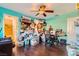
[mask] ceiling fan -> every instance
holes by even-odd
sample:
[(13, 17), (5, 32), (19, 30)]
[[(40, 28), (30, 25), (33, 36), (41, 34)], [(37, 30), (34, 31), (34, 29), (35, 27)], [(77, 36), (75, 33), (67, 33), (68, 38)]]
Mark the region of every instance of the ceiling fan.
[(35, 16), (37, 16), (41, 14), (42, 15), (45, 17), (47, 16), (46, 13), (53, 13), (55, 11), (46, 9), (46, 5), (40, 5), (39, 9), (37, 10), (32, 10), (32, 12), (37, 12)]

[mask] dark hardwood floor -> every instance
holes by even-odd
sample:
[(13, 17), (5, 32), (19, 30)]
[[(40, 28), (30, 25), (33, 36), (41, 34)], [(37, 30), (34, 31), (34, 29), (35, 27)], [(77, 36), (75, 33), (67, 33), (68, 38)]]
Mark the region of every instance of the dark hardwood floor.
[(67, 54), (65, 46), (59, 46), (61, 47), (58, 46), (46, 47), (43, 45), (36, 45), (38, 46), (26, 48), (22, 47), (17, 47), (17, 45), (14, 49), (13, 47), (13, 56), (66, 56)]

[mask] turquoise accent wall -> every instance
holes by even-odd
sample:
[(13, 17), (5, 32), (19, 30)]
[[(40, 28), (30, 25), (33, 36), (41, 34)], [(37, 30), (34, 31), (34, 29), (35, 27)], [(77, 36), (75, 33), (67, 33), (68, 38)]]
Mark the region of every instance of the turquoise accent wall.
[(11, 10), (1, 7), (0, 8), (0, 30), (2, 27), (2, 31), (0, 31), (0, 38), (4, 37), (3, 33), (4, 35), (3, 30), (3, 15), (6, 14), (18, 17), (19, 18), (18, 21), (19, 25), (18, 26), (18, 36), (19, 34), (20, 24), (21, 16), (26, 16), (31, 18), (32, 19), (36, 19), (34, 17), (28, 16), (18, 12)]
[(67, 32), (67, 19), (71, 17), (74, 17), (79, 16), (79, 15), (77, 10), (73, 10), (72, 12), (61, 15), (57, 16), (50, 16), (50, 17), (46, 19), (48, 24), (48, 25), (52, 25), (52, 26), (54, 30), (59, 29), (63, 29), (63, 31)]

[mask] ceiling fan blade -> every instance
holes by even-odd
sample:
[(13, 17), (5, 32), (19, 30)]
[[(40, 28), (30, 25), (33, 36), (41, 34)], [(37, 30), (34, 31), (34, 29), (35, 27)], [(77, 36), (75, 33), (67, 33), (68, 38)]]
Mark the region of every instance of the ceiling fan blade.
[(43, 15), (45, 18), (47, 16), (44, 12)]
[(34, 16), (38, 16), (40, 14), (38, 13)]
[(31, 10), (31, 12), (38, 12), (38, 10)]
[(51, 13), (55, 12), (52, 10), (45, 10), (45, 12)]

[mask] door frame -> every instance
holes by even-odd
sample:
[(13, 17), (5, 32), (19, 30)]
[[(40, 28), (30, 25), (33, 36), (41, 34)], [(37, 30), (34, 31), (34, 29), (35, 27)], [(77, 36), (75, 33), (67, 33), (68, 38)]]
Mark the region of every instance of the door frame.
[[(78, 18), (79, 20), (79, 17), (71, 17), (67, 19), (67, 33), (68, 37), (67, 35), (67, 42), (69, 43), (77, 41), (76, 40), (76, 35), (75, 26), (75, 22)], [(71, 31), (71, 32), (70, 33), (70, 31)]]
[[(16, 16), (11, 15), (7, 14), (4, 14), (3, 17), (3, 37), (5, 37), (5, 27), (4, 29), (5, 25), (4, 27), (5, 16), (8, 15), (6, 16), (16, 17), (17, 22), (19, 18)], [(16, 22), (18, 23), (17, 26), (17, 34), (18, 32), (18, 24), (20, 23)], [(13, 23), (13, 19), (12, 22)], [(14, 24), (12, 24), (12, 25), (13, 25)], [(17, 35), (17, 37), (18, 37), (18, 36)]]

